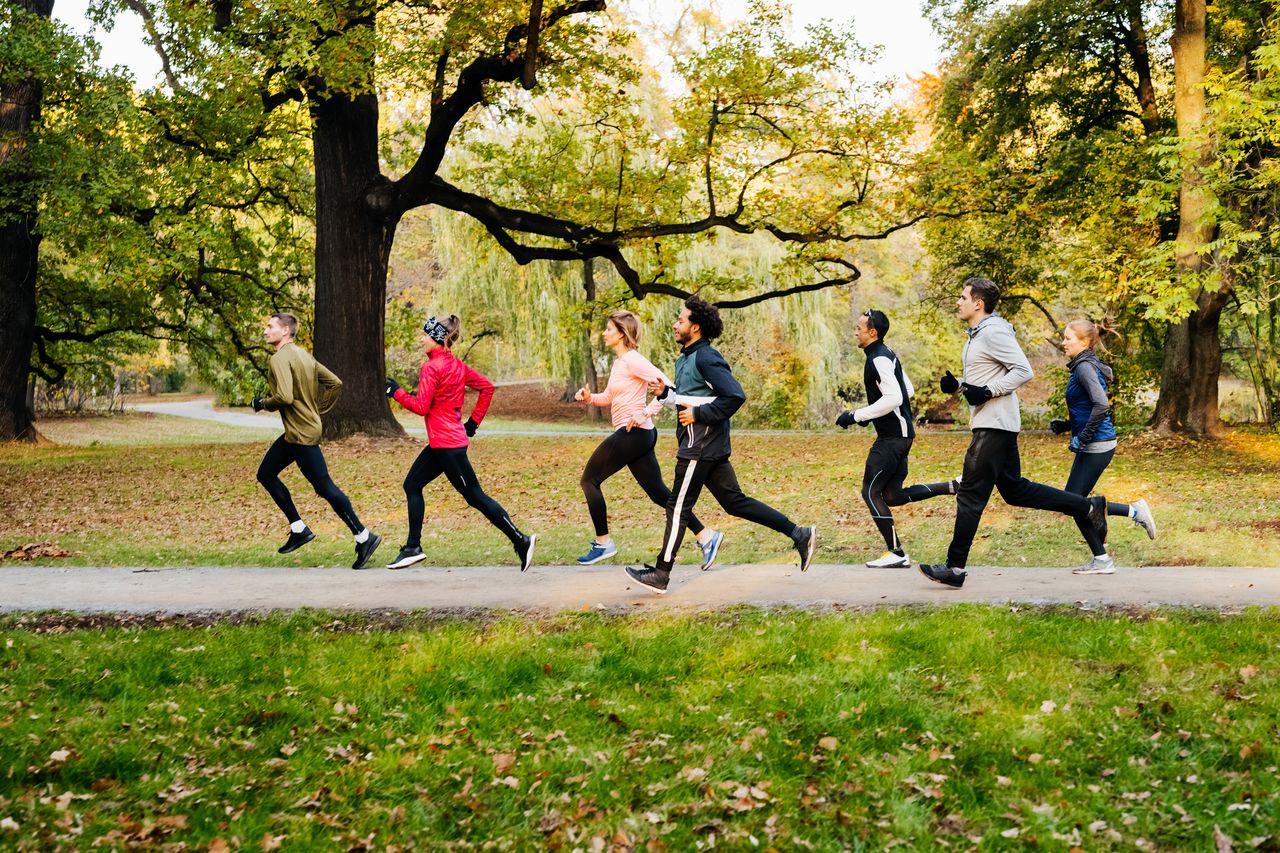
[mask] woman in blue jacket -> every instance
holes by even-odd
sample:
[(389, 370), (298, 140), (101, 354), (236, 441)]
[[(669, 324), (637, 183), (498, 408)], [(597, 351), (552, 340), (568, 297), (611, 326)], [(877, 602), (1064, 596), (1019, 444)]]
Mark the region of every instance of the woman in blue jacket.
[[(1055, 434), (1070, 433), (1069, 449), (1076, 455), (1064, 490), (1085, 496), (1089, 495), (1114, 456), (1118, 438), (1111, 417), (1107, 389), (1114, 376), (1111, 368), (1100, 360), (1095, 351), (1100, 341), (1097, 327), (1088, 320), (1078, 319), (1066, 324), (1061, 345), (1069, 360), (1068, 365), (1070, 372), (1065, 394), (1069, 419), (1051, 421), (1050, 428)], [(1091, 524), (1082, 521), (1079, 526), (1094, 555), (1090, 563), (1074, 570), (1075, 574), (1109, 574), (1114, 572), (1114, 562)], [(1156, 538), (1156, 524), (1145, 499), (1129, 504), (1107, 502), (1107, 515), (1128, 517), (1143, 528), (1151, 539)]]

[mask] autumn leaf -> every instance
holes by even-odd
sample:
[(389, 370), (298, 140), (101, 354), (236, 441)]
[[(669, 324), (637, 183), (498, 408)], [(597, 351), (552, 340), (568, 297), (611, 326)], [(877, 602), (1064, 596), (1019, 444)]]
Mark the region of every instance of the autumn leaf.
[(1257, 675), (1260, 671), (1259, 667), (1252, 665), (1248, 665), (1239, 669), (1238, 673), (1242, 681), (1248, 682), (1253, 677)]
[(261, 851), (270, 851), (279, 849), (287, 835), (283, 835), (273, 836), (268, 832), (263, 835), (260, 844)]
[(818, 741), (818, 747), (824, 750), (831, 751), (837, 749), (839, 745), (839, 742), (837, 738), (833, 736), (825, 736)]
[(502, 775), (507, 773), (515, 763), (517, 759), (516, 755), (509, 753), (498, 753), (493, 756), (494, 769), (496, 774)]
[(1217, 853), (1232, 853), (1234, 845), (1232, 839), (1224, 833), (1216, 823), (1214, 826), (1214, 840)]

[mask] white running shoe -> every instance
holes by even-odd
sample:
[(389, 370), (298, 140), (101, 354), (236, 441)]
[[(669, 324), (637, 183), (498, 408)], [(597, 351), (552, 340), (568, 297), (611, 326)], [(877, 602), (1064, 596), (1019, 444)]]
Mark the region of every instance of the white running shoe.
[(1109, 555), (1102, 555), (1100, 556), (1094, 556), (1088, 564), (1079, 567), (1072, 570), (1072, 574), (1083, 575), (1106, 574), (1111, 574), (1115, 572), (1115, 568), (1114, 559)]
[(886, 551), (880, 558), (866, 562), (865, 565), (872, 568), (910, 568), (911, 561), (908, 555), (904, 554), (900, 556), (890, 551)]
[(1155, 540), (1157, 533), (1156, 523), (1152, 513), (1147, 503), (1144, 499), (1130, 504), (1135, 514), (1133, 518), (1134, 523), (1143, 528), (1151, 540)]

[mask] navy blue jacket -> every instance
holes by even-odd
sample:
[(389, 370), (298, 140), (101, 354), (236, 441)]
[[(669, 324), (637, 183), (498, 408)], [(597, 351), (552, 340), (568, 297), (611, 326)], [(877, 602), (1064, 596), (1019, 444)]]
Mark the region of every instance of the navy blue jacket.
[(1065, 394), (1071, 428), (1071, 435), (1079, 437), (1082, 446), (1097, 441), (1114, 440), (1117, 436), (1111, 417), (1107, 389), (1114, 376), (1111, 368), (1100, 361), (1092, 349), (1086, 349), (1067, 363), (1070, 373)]

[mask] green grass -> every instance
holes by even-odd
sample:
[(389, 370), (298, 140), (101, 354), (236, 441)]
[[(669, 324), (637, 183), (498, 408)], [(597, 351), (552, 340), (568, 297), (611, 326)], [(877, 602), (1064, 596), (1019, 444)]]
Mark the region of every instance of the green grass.
[[(350, 535), (293, 468), (283, 474), (303, 515), (319, 540), (289, 557), (274, 553), (287, 528), (254, 476), (272, 433), (246, 443), (219, 443), (218, 425), (183, 420), (185, 444), (144, 443), (153, 419), (134, 420), (94, 419), (99, 446), (0, 447), (0, 551), (28, 542), (51, 542), (73, 552), (67, 563), (103, 565), (223, 565), (338, 566), (350, 563)], [(1240, 433), (1220, 445), (1127, 438), (1099, 487), (1112, 500), (1149, 499), (1162, 531), (1155, 543), (1129, 522), (1114, 519), (1110, 545), (1120, 565), (1280, 565), (1280, 525), (1274, 515), (1280, 496), (1280, 437)], [(870, 436), (866, 433), (798, 432), (785, 434), (735, 434), (733, 460), (746, 493), (770, 503), (801, 524), (816, 523), (820, 529), (819, 563), (860, 562), (883, 551), (881, 541), (858, 494)], [(522, 528), (540, 534), (539, 562), (569, 565), (592, 533), (578, 481), (583, 465), (600, 440), (598, 435), (506, 436), (480, 434), (470, 455), (485, 490), (500, 502)], [(352, 440), (325, 446), (330, 469), (366, 523), (397, 546), (406, 532), (402, 477), (423, 445), (420, 438), (389, 441)], [(1052, 514), (1007, 507), (996, 496), (987, 510), (970, 560), (973, 565), (1072, 566), (1088, 556), (1074, 523)], [(508, 542), (441, 479), (428, 487), (424, 547), (432, 564), (505, 564), (513, 559)], [(619, 562), (651, 559), (659, 544), (664, 518), (625, 471), (605, 483), (613, 533), (620, 546)], [(727, 515), (705, 493), (697, 507), (703, 521), (728, 533), (722, 562), (792, 561), (789, 539)], [(955, 501), (943, 498), (895, 509), (900, 534), (915, 559), (941, 559), (951, 534)], [(910, 482), (942, 481), (957, 474), (970, 435), (956, 431), (922, 434), (912, 451)], [(1063, 484), (1072, 459), (1060, 440), (1043, 433), (1022, 437), (1023, 470), (1031, 479)], [(675, 449), (670, 429), (662, 431), (658, 456), (669, 476)]]
[(1276, 847), (1280, 810), (1276, 719), (1280, 719), (1280, 617), (1260, 610), (1228, 617), (1190, 612), (1100, 614), (958, 606), (940, 611), (893, 609), (858, 615), (742, 610), (699, 615), (611, 618), (585, 614), (535, 621), (510, 616), (481, 623), (309, 613), (232, 625), (148, 627), (139, 622), (86, 630), (59, 618), (7, 617), (0, 621), (0, 800), (0, 844), (29, 849), (203, 848), (218, 839), (235, 848), (336, 849), (491, 845), (498, 849), (696, 849), (883, 849), (899, 843), (910, 849), (1213, 849), (1216, 830), (1247, 850), (1250, 841)]

